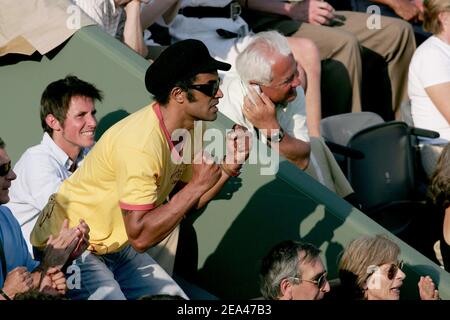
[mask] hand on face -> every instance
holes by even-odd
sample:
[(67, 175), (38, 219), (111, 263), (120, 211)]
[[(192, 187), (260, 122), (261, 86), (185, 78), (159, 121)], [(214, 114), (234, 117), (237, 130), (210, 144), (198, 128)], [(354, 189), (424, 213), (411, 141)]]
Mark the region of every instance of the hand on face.
[[(279, 125), (276, 116), (276, 111), (275, 106), (273, 103), (264, 93), (258, 94), (253, 88), (249, 87), (249, 94), (252, 98), (250, 100), (249, 96), (244, 97), (243, 106), (243, 113), (245, 117), (251, 122), (253, 126), (259, 129), (279, 129)], [(254, 102), (253, 104), (252, 99)]]

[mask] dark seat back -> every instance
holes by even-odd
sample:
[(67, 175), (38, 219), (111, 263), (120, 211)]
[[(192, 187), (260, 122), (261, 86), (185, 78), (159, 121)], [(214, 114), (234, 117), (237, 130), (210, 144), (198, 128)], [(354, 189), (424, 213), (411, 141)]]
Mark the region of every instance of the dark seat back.
[(411, 143), (409, 132), (409, 128), (405, 123), (395, 121), (377, 125), (364, 129), (353, 136), (350, 140), (348, 146), (364, 153), (364, 159), (349, 159), (348, 164), (348, 178), (364, 207), (370, 209), (378, 207), (391, 202), (411, 200), (414, 193), (415, 177), (414, 166), (414, 152)]

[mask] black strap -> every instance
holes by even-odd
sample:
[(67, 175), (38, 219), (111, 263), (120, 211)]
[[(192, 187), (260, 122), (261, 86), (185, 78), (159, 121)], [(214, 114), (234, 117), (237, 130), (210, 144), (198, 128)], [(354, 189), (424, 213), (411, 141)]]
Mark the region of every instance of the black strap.
[(180, 9), (178, 13), (187, 17), (204, 18), (208, 17), (223, 18), (232, 18), (231, 7), (234, 1), (224, 7), (216, 7), (202, 6), (192, 7), (188, 6)]

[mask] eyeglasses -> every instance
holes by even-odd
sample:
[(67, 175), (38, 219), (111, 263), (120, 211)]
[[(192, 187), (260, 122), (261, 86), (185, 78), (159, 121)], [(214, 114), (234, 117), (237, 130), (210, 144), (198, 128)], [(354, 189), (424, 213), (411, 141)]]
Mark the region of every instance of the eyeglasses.
[(1, 165), (0, 166), (0, 177), (3, 177), (7, 175), (11, 169), (11, 161), (7, 162), (9, 163), (5, 163)]
[(325, 272), (316, 280), (303, 279), (296, 277), (292, 277), (288, 278), (291, 279), (300, 283), (303, 281), (313, 283), (317, 285), (319, 289), (320, 290), (324, 289), (325, 286), (328, 280), (327, 277), (327, 272)]
[[(397, 274), (397, 273), (399, 269), (402, 270), (403, 268), (404, 262), (402, 261), (400, 261), (397, 263), (390, 264), (389, 268), (387, 271), (387, 276), (389, 280), (393, 280)], [(368, 267), (369, 273), (368, 277), (370, 276), (378, 270), (380, 266), (379, 266), (372, 265)]]
[(219, 79), (217, 80), (212, 80), (210, 81), (206, 84), (195, 84), (188, 86), (188, 88), (197, 90), (210, 97), (215, 97), (219, 89), (220, 84), (220, 80)]
[(402, 270), (403, 266), (403, 261), (401, 261), (396, 264), (391, 264), (388, 270), (387, 275), (387, 276), (389, 280), (393, 280), (397, 273), (399, 269)]

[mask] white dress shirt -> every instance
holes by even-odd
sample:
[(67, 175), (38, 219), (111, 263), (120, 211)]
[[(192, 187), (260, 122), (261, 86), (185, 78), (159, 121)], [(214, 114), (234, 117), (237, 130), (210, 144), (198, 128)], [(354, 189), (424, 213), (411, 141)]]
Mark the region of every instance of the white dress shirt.
[[(45, 133), (40, 144), (27, 149), (13, 168), (18, 178), (12, 182), (9, 194), (11, 200), (6, 205), (12, 212), (18, 221), (20, 225), (30, 253), (32, 253), (32, 247), (30, 243), (30, 234), (37, 220), (39, 213), (47, 203), (50, 196), (57, 191), (62, 182), (72, 174), (69, 170), (73, 163), (65, 152), (58, 146), (47, 133)], [(88, 148), (82, 151), (76, 162), (79, 166), (81, 161), (90, 149)]]
[[(196, 39), (202, 41), (208, 48), (212, 56), (219, 60), (227, 62), (233, 65), (238, 51), (236, 47), (240, 45), (244, 36), (249, 33), (248, 25), (240, 16), (235, 20), (230, 18), (212, 17), (199, 18), (191, 17), (186, 17), (178, 13), (169, 26), (169, 31), (174, 42), (187, 39)], [(198, 7), (202, 6), (217, 7), (225, 7), (233, 0), (182, 0), (179, 8), (190, 7)], [(218, 35), (216, 29), (222, 29), (239, 34), (243, 37), (238, 38), (226, 39)]]
[[(306, 123), (306, 102), (304, 92), (302, 86), (297, 86), (297, 97), (284, 107), (277, 107), (276, 112), (276, 116), (280, 125), (290, 136), (308, 143), (310, 143), (311, 148), (310, 159), (310, 163), (305, 172), (332, 191), (343, 197), (353, 193), (353, 190), (339, 167), (332, 154), (325, 144), (323, 139), (314, 137), (310, 139)], [(253, 137), (255, 137), (255, 130), (252, 124), (244, 117), (242, 109), (244, 96), (248, 94), (243, 81), (236, 73), (225, 75), (221, 88), (224, 94), (218, 105), (219, 111), (238, 124), (244, 126), (253, 131)], [(266, 142), (265, 136), (261, 135), (261, 141)]]
[(117, 32), (123, 8), (121, 7), (116, 8), (114, 0), (70, 0), (79, 7), (92, 19), (106, 32), (112, 36), (115, 36)]

